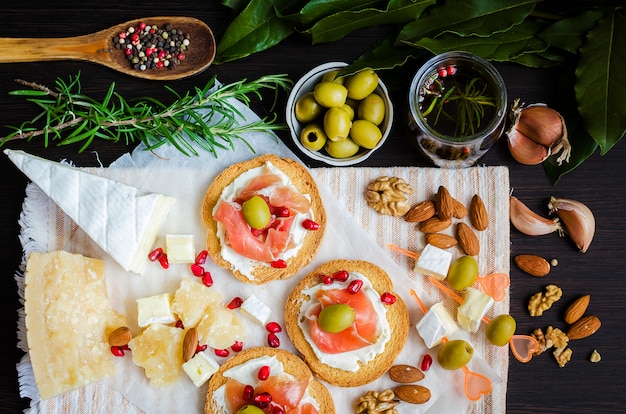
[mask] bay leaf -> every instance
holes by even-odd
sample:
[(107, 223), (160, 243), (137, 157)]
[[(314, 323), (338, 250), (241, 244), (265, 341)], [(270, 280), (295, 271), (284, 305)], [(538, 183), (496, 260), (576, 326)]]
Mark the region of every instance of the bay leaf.
[(433, 8), (418, 19), (405, 25), (398, 36), (397, 42), (415, 42), (424, 37), (433, 37), (446, 32), (452, 32), (465, 36), (469, 35), (488, 36), (497, 31), (504, 31), (521, 22), (531, 13), (536, 4), (536, 0), (502, 0), (498, 1), (484, 0), (447, 0)]
[(344, 37), (348, 34), (359, 29), (389, 24), (402, 24), (417, 19), (423, 11), (431, 5), (435, 4), (436, 0), (390, 0), (386, 9), (371, 8), (367, 8), (356, 11), (348, 11), (336, 13), (320, 20), (304, 32), (311, 36), (313, 44), (336, 41)]
[(287, 0), (274, 1), (270, 0), (251, 0), (248, 4), (235, 18), (228, 26), (223, 34), (217, 47), (214, 63), (219, 64), (245, 57), (270, 48), (278, 44), (294, 33), (294, 28), (289, 24), (283, 21), (277, 16), (275, 7), (279, 8), (287, 8), (294, 2)]
[(383, 0), (310, 0), (296, 13), (280, 16), (285, 20), (290, 22), (295, 26), (300, 26), (304, 27), (324, 18), (339, 12), (351, 10), (361, 10), (365, 8), (384, 5), (387, 2)]
[(592, 29), (588, 32), (586, 42), (580, 49), (580, 59), (575, 71), (576, 79), (574, 88), (579, 111), (590, 135), (600, 146), (601, 154), (605, 154), (626, 134), (626, 106), (623, 101), (626, 94), (626, 72), (623, 67), (626, 60), (626, 17), (619, 11), (611, 11)]
[(606, 11), (602, 9), (588, 9), (574, 16), (562, 19), (555, 22), (537, 34), (538, 37), (554, 46), (558, 47), (572, 53), (577, 53), (583, 42), (586, 33), (595, 26), (599, 19), (605, 15)]

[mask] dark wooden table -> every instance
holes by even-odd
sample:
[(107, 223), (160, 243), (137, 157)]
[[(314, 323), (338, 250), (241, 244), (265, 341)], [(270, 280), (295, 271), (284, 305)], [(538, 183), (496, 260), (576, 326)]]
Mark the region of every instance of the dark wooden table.
[[(589, 312), (599, 315), (603, 327), (592, 337), (572, 342), (573, 356), (565, 368), (559, 368), (552, 356), (545, 354), (526, 364), (510, 359), (507, 401), (507, 413), (626, 413), (626, 311), (624, 295), (626, 291), (626, 221), (624, 215), (626, 176), (626, 144), (620, 142), (605, 157), (596, 154), (553, 187), (541, 166), (523, 166), (512, 160), (504, 139), (482, 160), (487, 165), (507, 165), (510, 170), (510, 183), (516, 195), (536, 211), (547, 212), (547, 201), (551, 195), (581, 200), (594, 211), (597, 223), (596, 235), (588, 252), (581, 255), (568, 239), (559, 239), (556, 235), (529, 237), (511, 229), (511, 254), (531, 253), (559, 259), (559, 264), (547, 278), (532, 278), (511, 265), (511, 312), (518, 322), (518, 333), (530, 333), (534, 328), (552, 325), (564, 328), (563, 311), (572, 300), (582, 294), (591, 294)], [(218, 33), (229, 12), (216, 1), (80, 1), (46, 2), (22, 0), (1, 7), (0, 37), (61, 37), (87, 34), (130, 19), (161, 15), (188, 15), (202, 19)], [(20, 266), (22, 251), (18, 238), (18, 221), (27, 180), (3, 155), (0, 159), (0, 228), (3, 234), (0, 240), (0, 320), (4, 353), (0, 353), (0, 412), (18, 412), (28, 406), (28, 401), (19, 398), (15, 365), (23, 355), (16, 347), (17, 310), (20, 306), (14, 275)], [(338, 42), (313, 46), (302, 37), (294, 36), (271, 50), (228, 64), (212, 66), (199, 76), (167, 83), (181, 93), (204, 84), (215, 74), (224, 83), (284, 72), (294, 80), (316, 65), (333, 60), (351, 61), (375, 43), (389, 29), (378, 28), (358, 32)], [(57, 77), (66, 79), (80, 71), (84, 93), (97, 97), (103, 95), (111, 82), (116, 82), (116, 90), (126, 97), (152, 96), (166, 100), (170, 98), (162, 83), (136, 79), (90, 63), (58, 61), (35, 63), (0, 64), (0, 133), (7, 134), (6, 125), (18, 125), (36, 114), (37, 110), (21, 98), (8, 96), (8, 92), (17, 88), (14, 79), (19, 78), (51, 86)], [(527, 102), (544, 102), (556, 106), (566, 98), (558, 93), (557, 86), (565, 69), (535, 70), (507, 64), (497, 64), (507, 84), (510, 99), (518, 97)], [(398, 115), (392, 134), (383, 148), (361, 165), (366, 166), (429, 166), (409, 144), (403, 133), (403, 118), (408, 80), (406, 86), (392, 94)], [(80, 166), (106, 165), (131, 148), (122, 144), (96, 143), (82, 154), (77, 154), (78, 147), (45, 148), (41, 141), (10, 143), (8, 147), (25, 150), (53, 160), (70, 159)], [(550, 282), (563, 288), (564, 296), (554, 309), (540, 318), (531, 318), (526, 309), (528, 298)], [(602, 361), (595, 365), (588, 357), (595, 348), (602, 354)], [(271, 102), (255, 103), (255, 110), (262, 115), (268, 110)], [(287, 142), (291, 139), (285, 131), (279, 136)], [(283, 107), (287, 94), (281, 94), (279, 104)], [(303, 158), (312, 168), (320, 165)]]

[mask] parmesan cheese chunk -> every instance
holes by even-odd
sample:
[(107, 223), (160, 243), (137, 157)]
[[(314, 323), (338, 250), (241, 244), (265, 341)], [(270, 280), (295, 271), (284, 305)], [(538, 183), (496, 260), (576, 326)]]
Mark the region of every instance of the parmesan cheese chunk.
[(62, 251), (45, 253), (31, 253), (28, 258), (25, 276), (25, 318), (30, 357), (37, 386), (42, 399), (47, 399), (103, 379), (114, 374), (115, 368), (112, 354), (107, 343), (108, 334), (118, 327), (126, 325), (125, 318), (113, 310), (109, 302), (104, 273), (104, 261)]

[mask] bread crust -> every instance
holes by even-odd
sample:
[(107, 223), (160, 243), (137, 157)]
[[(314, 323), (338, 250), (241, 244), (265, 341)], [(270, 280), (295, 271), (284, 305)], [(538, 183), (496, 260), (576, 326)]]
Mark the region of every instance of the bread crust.
[[(296, 274), (300, 269), (308, 264), (317, 253), (324, 235), (326, 224), (326, 213), (316, 184), (309, 172), (303, 165), (292, 159), (279, 157), (269, 153), (252, 159), (231, 165), (218, 175), (208, 188), (203, 201), (202, 210), (202, 219), (207, 231), (207, 251), (216, 264), (233, 272), (236, 278), (245, 283), (262, 284), (272, 280), (281, 279), (286, 279)], [(213, 218), (212, 211), (219, 199), (223, 190), (236, 178), (250, 169), (262, 166), (269, 161), (291, 179), (291, 184), (302, 194), (309, 195), (315, 222), (320, 225), (318, 230), (307, 232), (302, 245), (296, 256), (288, 259), (286, 268), (274, 268), (261, 262), (252, 269), (253, 280), (237, 270), (232, 268), (231, 263), (222, 257), (220, 241), (217, 235), (217, 223)]]
[(278, 348), (262, 347), (254, 347), (243, 351), (227, 360), (211, 378), (208, 384), (205, 408), (205, 414), (213, 414), (217, 413), (219, 408), (215, 404), (212, 397), (213, 393), (221, 386), (227, 382), (228, 378), (223, 375), (226, 370), (252, 359), (264, 356), (275, 356), (283, 365), (284, 371), (290, 374), (298, 380), (309, 379), (309, 393), (319, 405), (319, 410), (320, 414), (334, 414), (335, 410), (334, 403), (331, 394), (325, 386), (314, 378), (310, 369), (299, 357), (287, 351)]
[[(373, 263), (357, 260), (333, 260), (321, 266), (303, 278), (290, 294), (285, 304), (285, 320), (287, 334), (313, 372), (321, 379), (336, 386), (347, 387), (359, 386), (372, 382), (389, 370), (397, 356), (403, 348), (408, 337), (410, 323), (408, 311), (405, 304), (399, 296), (393, 292), (393, 283), (385, 271)], [(366, 364), (359, 363), (360, 367), (356, 372), (349, 371), (329, 366), (319, 360), (304, 335), (298, 323), (300, 308), (310, 298), (303, 291), (319, 283), (321, 274), (330, 275), (339, 270), (354, 271), (361, 273), (371, 282), (373, 288), (380, 294), (387, 292), (392, 293), (396, 296), (396, 303), (387, 306), (386, 318), (391, 329), (391, 338), (385, 347), (384, 351)]]

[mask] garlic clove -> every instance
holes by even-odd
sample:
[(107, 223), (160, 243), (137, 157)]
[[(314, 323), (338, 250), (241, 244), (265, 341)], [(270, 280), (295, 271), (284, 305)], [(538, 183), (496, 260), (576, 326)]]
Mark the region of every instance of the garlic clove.
[(507, 133), (508, 139), (508, 145), (510, 153), (517, 162), (527, 165), (535, 165), (544, 161), (550, 154), (548, 148), (531, 140), (519, 131), (515, 129)]
[[(553, 154), (558, 155), (556, 161), (560, 166), (564, 161), (569, 162), (571, 151), (565, 120), (560, 113), (544, 104), (539, 103), (526, 106), (521, 104), (519, 98), (514, 101), (511, 113), (512, 124), (506, 134), (509, 142), (509, 148), (514, 158), (522, 164), (533, 165), (540, 163)], [(543, 147), (545, 151), (538, 147)]]
[(582, 253), (586, 252), (595, 234), (595, 219), (593, 213), (586, 205), (579, 201), (563, 198), (551, 197), (548, 207), (550, 208), (551, 213), (555, 213), (559, 217), (563, 223), (566, 231)]
[(533, 211), (516, 197), (511, 195), (510, 198), (510, 220), (514, 227), (521, 232), (527, 235), (536, 236), (549, 234), (555, 232), (562, 234), (563, 230), (558, 218), (552, 219), (543, 217)]

